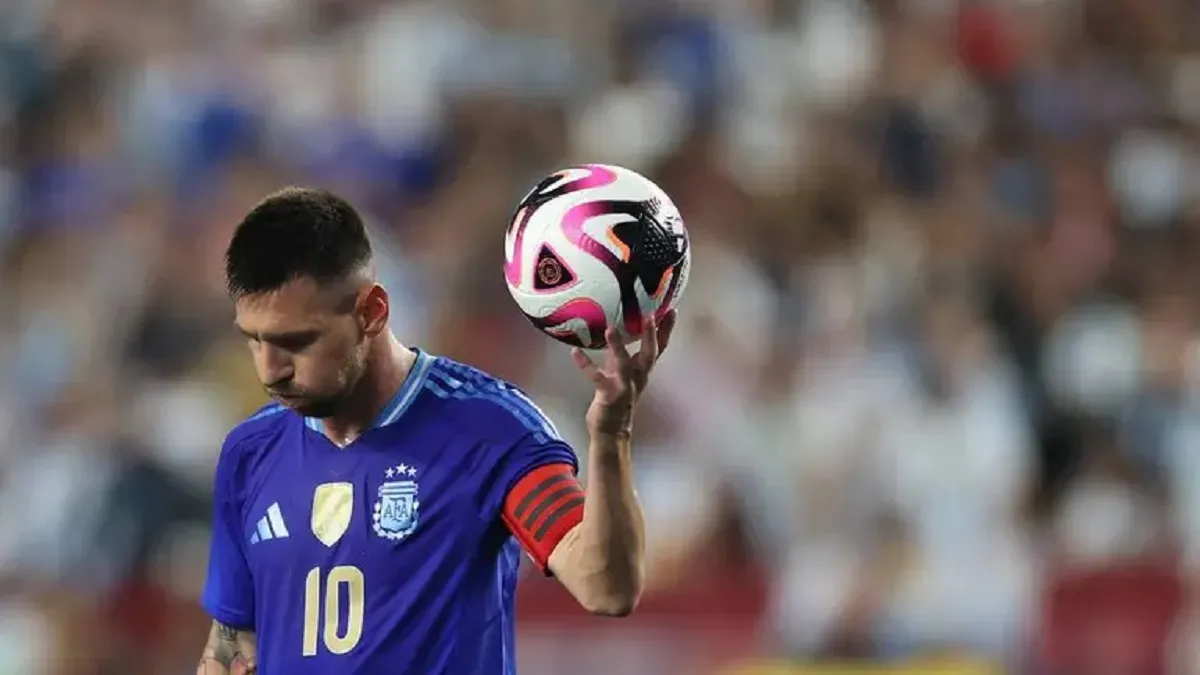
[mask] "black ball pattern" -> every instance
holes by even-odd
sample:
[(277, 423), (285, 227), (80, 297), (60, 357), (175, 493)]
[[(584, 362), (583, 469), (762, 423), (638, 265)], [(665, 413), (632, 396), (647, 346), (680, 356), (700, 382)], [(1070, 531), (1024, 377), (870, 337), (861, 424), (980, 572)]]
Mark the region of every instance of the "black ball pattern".
[(651, 293), (657, 290), (666, 273), (682, 263), (687, 251), (687, 237), (663, 223), (658, 217), (659, 207), (657, 199), (640, 203), (633, 214), (636, 219), (613, 226), (613, 233), (630, 248), (629, 266), (646, 291)]

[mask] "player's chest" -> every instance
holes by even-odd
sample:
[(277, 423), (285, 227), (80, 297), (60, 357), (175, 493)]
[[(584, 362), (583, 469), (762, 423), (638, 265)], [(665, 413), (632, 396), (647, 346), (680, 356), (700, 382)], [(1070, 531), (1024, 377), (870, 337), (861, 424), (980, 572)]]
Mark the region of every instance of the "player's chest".
[(416, 452), (362, 453), (354, 456), (349, 450), (345, 456), (306, 456), (303, 462), (280, 462), (244, 501), (243, 518), (247, 539), (247, 558), (257, 577), (288, 573), (289, 569), (353, 561), (359, 565), (377, 565), (384, 569), (402, 570), (405, 559), (418, 561), (447, 548), (469, 547), (471, 538), (478, 536), (476, 510), (472, 493), (455, 472), (453, 462), (437, 461)]

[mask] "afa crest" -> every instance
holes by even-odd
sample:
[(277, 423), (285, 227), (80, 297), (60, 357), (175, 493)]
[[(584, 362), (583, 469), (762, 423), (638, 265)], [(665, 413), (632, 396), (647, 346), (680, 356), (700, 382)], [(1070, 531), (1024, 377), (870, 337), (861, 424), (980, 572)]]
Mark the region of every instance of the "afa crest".
[(417, 528), (419, 521), (418, 483), (415, 479), (417, 472), (415, 468), (402, 464), (395, 467), (389, 467), (386, 472), (387, 479), (378, 489), (377, 498), (373, 508), (373, 529), (379, 537), (392, 541), (400, 541), (411, 535)]

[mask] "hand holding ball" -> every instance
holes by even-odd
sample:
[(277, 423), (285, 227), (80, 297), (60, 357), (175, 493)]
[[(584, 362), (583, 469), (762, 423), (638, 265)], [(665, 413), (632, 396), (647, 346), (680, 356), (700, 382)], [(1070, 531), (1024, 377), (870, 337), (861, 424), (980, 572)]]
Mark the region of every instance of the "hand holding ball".
[(599, 349), (607, 346), (606, 331), (611, 328), (625, 341), (639, 339), (648, 316), (661, 320), (677, 303), (685, 287), (691, 260), (688, 236), (680, 214), (668, 196), (651, 181), (633, 171), (619, 167), (593, 164), (564, 169), (540, 181), (519, 203), (506, 234), (504, 272), (511, 295), (528, 319), (547, 335), (578, 348)]

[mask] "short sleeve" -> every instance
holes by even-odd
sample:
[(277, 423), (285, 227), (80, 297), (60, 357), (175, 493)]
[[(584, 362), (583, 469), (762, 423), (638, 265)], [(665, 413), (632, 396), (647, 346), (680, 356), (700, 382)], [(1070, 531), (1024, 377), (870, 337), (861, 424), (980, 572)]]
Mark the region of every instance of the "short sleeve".
[(212, 534), (207, 575), (202, 597), (202, 606), (218, 622), (238, 629), (253, 629), (255, 622), (254, 591), (251, 574), (242, 543), (242, 527), (233, 484), (235, 456), (228, 440), (219, 460), (214, 482)]
[(578, 461), (573, 449), (562, 440), (543, 441), (539, 438), (525, 437), (502, 454), (492, 481), (487, 490), (487, 507), (489, 512), (498, 516), (504, 508), (505, 500), (521, 479), (538, 469), (550, 465), (569, 465), (573, 474), (578, 474)]
[(560, 543), (572, 529), (582, 522), (586, 501), (584, 489), (576, 477), (574, 467), (565, 463), (544, 464), (526, 473), (508, 493), (502, 515), (503, 522), (540, 570), (549, 573), (550, 558)]
[(537, 468), (552, 464), (568, 464), (574, 473), (578, 473), (578, 458), (569, 444), (562, 439), (554, 425), (545, 415), (525, 394), (514, 387), (507, 385), (503, 388), (502, 413), (496, 420), (493, 430), (495, 434), (494, 464), (484, 487), (485, 497), (485, 509), (490, 518), (499, 517), (508, 494), (523, 477)]

